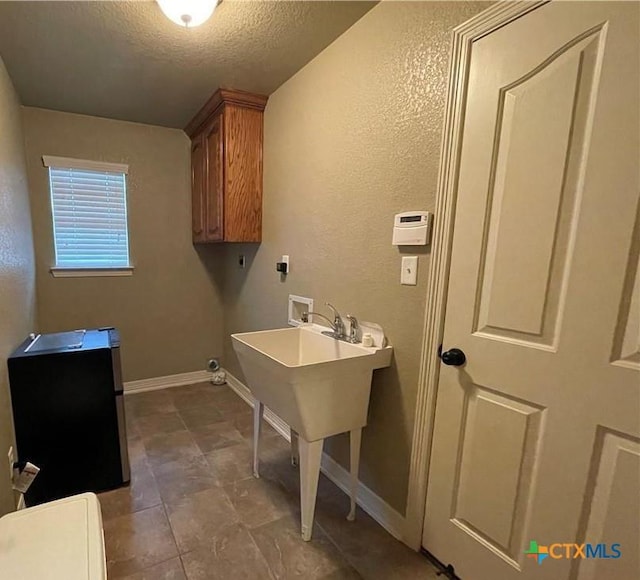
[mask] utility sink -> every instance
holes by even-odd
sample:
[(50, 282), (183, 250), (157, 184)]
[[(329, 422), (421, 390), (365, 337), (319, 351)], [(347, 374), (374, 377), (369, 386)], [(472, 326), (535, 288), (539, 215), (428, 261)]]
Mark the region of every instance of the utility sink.
[(308, 542), (311, 538), (319, 472), (324, 438), (349, 431), (351, 456), (350, 475), (351, 508), (347, 519), (354, 520), (356, 510), (356, 492), (362, 428), (366, 425), (373, 370), (390, 366), (393, 347), (365, 347), (360, 344), (352, 344), (321, 334), (327, 328), (314, 324), (306, 324), (301, 327), (233, 334), (231, 340), (254, 400), (253, 474), (259, 478), (259, 464), (258, 460), (260, 429), (265, 404), (289, 425), (292, 445), (292, 463), (300, 468), (302, 538)]
[(278, 415), (305, 440), (312, 441), (365, 426), (373, 371), (391, 365), (392, 347), (379, 348), (347, 343), (321, 334), (325, 327), (313, 324), (298, 327), (236, 334), (232, 335), (233, 345), (249, 387), (255, 397)]

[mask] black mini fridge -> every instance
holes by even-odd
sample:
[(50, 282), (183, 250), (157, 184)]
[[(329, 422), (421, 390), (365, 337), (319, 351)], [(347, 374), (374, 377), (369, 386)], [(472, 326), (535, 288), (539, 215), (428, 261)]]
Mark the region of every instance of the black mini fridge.
[(25, 495), (26, 504), (30, 506), (88, 491), (98, 492), (119, 487), (130, 480), (120, 359), (120, 341), (118, 331), (112, 328), (30, 335), (7, 360), (17, 448), (20, 461), (29, 461), (42, 469)]

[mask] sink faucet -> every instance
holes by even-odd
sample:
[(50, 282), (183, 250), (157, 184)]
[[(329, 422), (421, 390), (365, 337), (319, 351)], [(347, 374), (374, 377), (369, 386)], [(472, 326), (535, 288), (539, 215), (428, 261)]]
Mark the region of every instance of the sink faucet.
[[(327, 302), (326, 305), (333, 310), (334, 316), (333, 320), (324, 314), (314, 312), (310, 315), (321, 317), (329, 323), (332, 330), (321, 332), (323, 334), (339, 340), (356, 344), (360, 341), (358, 337), (359, 331), (359, 325), (357, 319), (351, 315), (346, 315), (350, 322), (350, 328), (349, 337), (346, 336), (344, 323), (340, 314), (334, 306)], [(308, 322), (310, 313), (308, 312), (304, 312), (301, 318), (303, 322)]]
[[(318, 312), (314, 312), (310, 313), (305, 311), (302, 315), (302, 322), (309, 322), (309, 315), (313, 316), (314, 318), (318, 317), (322, 318), (329, 323), (332, 330), (329, 334), (337, 336), (334, 337), (338, 338), (338, 331), (332, 319)], [(340, 336), (342, 339), (343, 337), (341, 334)]]
[(303, 322), (308, 322), (310, 314), (315, 317), (321, 317), (329, 323), (332, 330), (331, 332), (324, 332), (322, 333), (334, 338), (344, 340), (345, 338), (345, 331), (344, 324), (340, 315), (336, 308), (327, 302), (325, 304), (333, 310), (334, 314), (333, 320), (327, 316), (317, 312), (310, 313), (308, 312), (304, 312), (301, 317)]
[(334, 306), (326, 301), (325, 305), (329, 307), (334, 313), (334, 318), (332, 327), (334, 331), (338, 338), (345, 338), (345, 330), (344, 323), (340, 314)]

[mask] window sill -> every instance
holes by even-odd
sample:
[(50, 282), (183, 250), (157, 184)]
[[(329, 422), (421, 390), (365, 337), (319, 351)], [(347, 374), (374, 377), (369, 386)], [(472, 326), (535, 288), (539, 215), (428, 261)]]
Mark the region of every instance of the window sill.
[(131, 276), (133, 273), (133, 267), (100, 268), (64, 268), (54, 267), (49, 270), (54, 277), (114, 277)]

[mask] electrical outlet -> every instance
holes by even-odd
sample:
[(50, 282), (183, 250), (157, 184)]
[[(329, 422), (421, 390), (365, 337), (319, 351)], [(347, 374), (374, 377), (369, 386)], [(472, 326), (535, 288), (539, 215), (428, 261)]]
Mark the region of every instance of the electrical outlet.
[(9, 476), (12, 481), (13, 478), (13, 466), (15, 461), (14, 450), (13, 446), (10, 446), (7, 454), (9, 471)]

